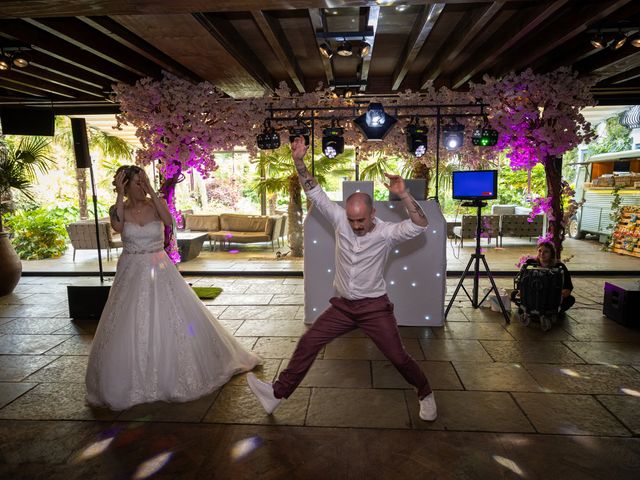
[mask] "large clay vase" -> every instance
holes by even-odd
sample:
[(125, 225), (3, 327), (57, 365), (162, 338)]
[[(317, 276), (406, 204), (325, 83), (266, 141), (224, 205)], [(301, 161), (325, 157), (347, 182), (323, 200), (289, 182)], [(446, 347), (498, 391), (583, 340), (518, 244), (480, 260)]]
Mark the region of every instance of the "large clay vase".
[(20, 259), (10, 241), (9, 236), (7, 233), (0, 232), (0, 297), (11, 293), (20, 280), (22, 269), (22, 265)]

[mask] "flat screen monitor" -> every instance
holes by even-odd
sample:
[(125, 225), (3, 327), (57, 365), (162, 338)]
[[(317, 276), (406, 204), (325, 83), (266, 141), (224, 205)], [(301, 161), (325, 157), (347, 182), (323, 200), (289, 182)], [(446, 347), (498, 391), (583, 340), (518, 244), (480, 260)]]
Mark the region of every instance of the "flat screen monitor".
[(2, 128), (2, 134), (10, 135), (54, 136), (55, 124), (53, 110), (49, 108), (18, 108), (2, 107), (0, 110), (0, 121)]
[(476, 171), (456, 171), (452, 172), (452, 195), (453, 199), (462, 200), (488, 200), (497, 198), (497, 170), (478, 170)]

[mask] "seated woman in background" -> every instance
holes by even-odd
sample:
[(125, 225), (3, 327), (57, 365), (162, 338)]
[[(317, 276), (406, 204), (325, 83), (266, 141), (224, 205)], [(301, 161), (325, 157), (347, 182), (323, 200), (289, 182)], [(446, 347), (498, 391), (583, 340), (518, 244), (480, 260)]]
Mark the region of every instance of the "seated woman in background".
[(575, 298), (571, 294), (573, 286), (569, 272), (565, 264), (562, 262), (556, 259), (556, 250), (554, 244), (550, 242), (543, 242), (538, 245), (537, 253), (537, 257), (528, 259), (525, 263), (525, 265), (532, 265), (546, 268), (559, 267), (563, 272), (563, 276), (562, 299), (560, 308), (560, 312), (563, 313), (573, 306), (575, 302)]

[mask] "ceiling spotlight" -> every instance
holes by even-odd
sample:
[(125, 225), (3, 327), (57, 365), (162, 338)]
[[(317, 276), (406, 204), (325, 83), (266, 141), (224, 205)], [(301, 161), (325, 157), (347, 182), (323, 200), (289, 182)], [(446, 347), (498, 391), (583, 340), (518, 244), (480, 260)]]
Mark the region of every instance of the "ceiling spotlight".
[(417, 115), (407, 127), (406, 130), (407, 145), (409, 152), (418, 158), (425, 155), (427, 147), (427, 136), (428, 130), (426, 126), (419, 124), (419, 119)]
[(270, 119), (265, 119), (263, 132), (257, 135), (256, 139), (258, 148), (262, 150), (272, 149), (276, 149), (280, 147), (280, 138), (278, 134), (275, 130), (270, 123)]
[(401, 4), (396, 6), (395, 5), (395, 10), (399, 12), (402, 12), (408, 9), (409, 7), (409, 6), (405, 4)]
[(398, 120), (392, 116), (385, 113), (381, 103), (371, 103), (365, 113), (353, 120), (356, 125), (361, 129), (369, 141), (381, 141), (391, 129)]
[(602, 49), (606, 47), (607, 46), (607, 42), (606, 41), (601, 33), (595, 33), (590, 42), (593, 47), (597, 49)]
[(613, 50), (617, 50), (623, 46), (626, 42), (627, 38), (622, 32), (619, 32), (614, 36), (612, 44), (611, 42), (611, 47)]
[(630, 41), (631, 45), (637, 48), (640, 48), (640, 33), (637, 33), (630, 37)]
[(334, 52), (333, 51), (327, 43), (321, 43), (323, 44), (319, 45), (319, 50), (322, 56), (329, 59), (333, 56)]
[(461, 147), (463, 143), (464, 135), (464, 126), (458, 122), (454, 117), (451, 122), (443, 127), (443, 139), (444, 145), (447, 150), (455, 150)]
[(10, 70), (11, 66), (11, 58), (2, 52), (0, 52), (0, 71), (5, 71)]
[(484, 123), (480, 124), (476, 128), (472, 133), (471, 139), (473, 146), (496, 146), (498, 139), (498, 132), (491, 127), (486, 116), (484, 119)]
[(28, 66), (30, 63), (31, 59), (29, 55), (24, 52), (20, 51), (17, 51), (12, 57), (12, 61), (15, 66), (20, 68), (24, 68)]
[(360, 48), (360, 57), (364, 57), (368, 55), (370, 51), (371, 47), (371, 46), (369, 43), (365, 42), (363, 42)]
[(333, 158), (344, 152), (344, 139), (343, 137), (344, 129), (336, 125), (336, 121), (332, 120), (331, 126), (323, 129), (322, 148), (324, 154), (329, 158)]
[(349, 42), (345, 40), (337, 47), (336, 53), (341, 56), (345, 57), (350, 56), (353, 54), (353, 48), (350, 42)]

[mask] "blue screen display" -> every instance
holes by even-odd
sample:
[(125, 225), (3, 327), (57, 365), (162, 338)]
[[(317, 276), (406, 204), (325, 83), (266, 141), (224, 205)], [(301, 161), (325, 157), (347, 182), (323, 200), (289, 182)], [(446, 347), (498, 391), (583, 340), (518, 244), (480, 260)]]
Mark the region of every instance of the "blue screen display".
[(497, 170), (489, 170), (485, 171), (458, 171), (452, 172), (452, 178), (453, 190), (452, 197), (455, 199), (493, 199), (497, 198)]

